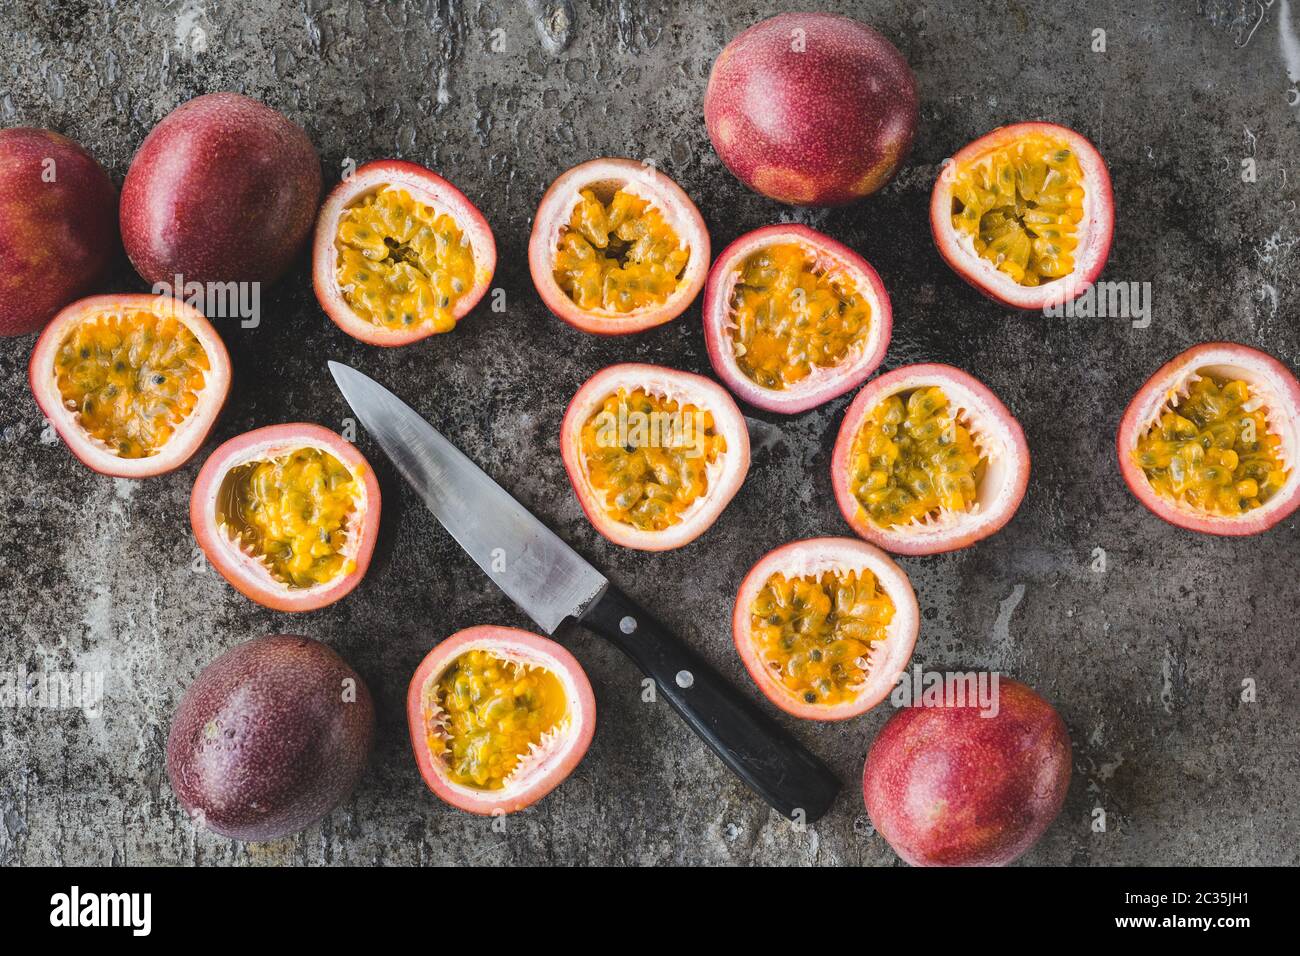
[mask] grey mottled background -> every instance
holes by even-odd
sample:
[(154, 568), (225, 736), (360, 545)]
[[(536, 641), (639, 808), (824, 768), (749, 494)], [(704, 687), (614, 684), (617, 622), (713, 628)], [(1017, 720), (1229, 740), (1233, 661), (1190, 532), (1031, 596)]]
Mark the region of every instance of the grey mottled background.
[[(1295, 863), (1300, 861), (1300, 691), (1295, 610), (1297, 521), (1252, 540), (1214, 540), (1164, 526), (1129, 496), (1116, 471), (1112, 434), (1126, 401), (1147, 375), (1175, 352), (1210, 337), (1248, 341), (1300, 366), (1300, 92), (1300, 51), (1299, 0), (1071, 4), (1050, 0), (823, 3), (873, 23), (903, 50), (919, 78), (923, 121), (909, 165), (886, 191), (848, 210), (796, 213), (748, 192), (721, 167), (704, 133), (700, 104), (711, 60), (733, 34), (790, 4), (773, 0), (579, 3), (573, 44), (556, 57), (543, 50), (523, 4), (508, 2), (118, 2), (0, 0), (0, 125), (49, 126), (86, 144), (118, 180), (154, 122), (194, 94), (230, 88), (263, 99), (306, 126), (332, 184), (345, 158), (407, 157), (449, 176), (484, 212), (496, 231), (508, 312), (477, 311), (453, 333), (390, 352), (367, 347), (341, 334), (319, 311), (301, 266), (270, 294), (258, 330), (222, 323), (238, 376), (213, 443), (260, 424), (307, 419), (338, 428), (347, 409), (325, 375), (326, 358), (345, 360), (392, 384), (506, 486), (757, 697), (730, 646), (729, 617), (735, 586), (762, 552), (798, 536), (847, 533), (829, 493), (828, 454), (847, 398), (780, 423), (784, 442), (757, 457), (746, 486), (711, 532), (684, 550), (654, 556), (619, 550), (598, 537), (580, 513), (561, 467), (555, 438), (565, 401), (590, 373), (616, 360), (642, 360), (707, 372), (698, 305), (669, 325), (638, 336), (603, 341), (572, 330), (544, 311), (528, 279), (525, 249), (532, 211), (550, 179), (573, 163), (603, 154), (654, 158), (701, 206), (718, 250), (745, 229), (797, 218), (850, 243), (878, 267), (895, 301), (895, 333), (886, 368), (923, 359), (955, 362), (985, 379), (1023, 421), (1034, 455), (1034, 474), (1021, 513), (999, 536), (957, 555), (903, 560), (924, 608), (916, 659), (931, 668), (995, 668), (1030, 683), (1058, 706), (1074, 739), (1074, 777), (1064, 812), (1026, 863)], [(830, 816), (798, 833), (735, 781), (664, 705), (641, 704), (638, 673), (613, 650), (580, 629), (563, 635), (596, 685), (600, 727), (589, 755), (566, 785), (504, 828), (442, 806), (422, 785), (410, 755), (401, 703), (411, 670), (433, 644), (460, 627), (491, 622), (528, 626), (399, 483), (363, 434), (359, 445), (380, 468), (386, 501), (380, 554), (362, 588), (337, 606), (297, 618), (254, 607), (213, 572), (195, 573), (186, 501), (203, 454), (175, 474), (139, 484), (92, 475), (46, 434), (25, 380), (32, 338), (0, 341), (0, 671), (104, 671), (107, 699), (98, 720), (73, 711), (0, 710), (0, 863), (699, 863), (895, 864), (894, 854), (870, 829), (857, 787), (865, 752), (890, 707), (840, 725), (799, 724), (793, 729), (842, 773), (847, 788)], [(162, 767), (171, 710), (202, 665), (235, 642), (282, 629), (318, 637), (336, 647), (367, 679), (378, 700), (379, 738), (372, 766), (351, 803), (295, 839), (248, 847), (194, 830), (177, 806)], [(927, 233), (928, 192), (940, 160), (995, 125), (1035, 117), (1071, 125), (1095, 140), (1111, 165), (1119, 210), (1109, 279), (1153, 282), (1156, 317), (1145, 331), (1113, 319), (1043, 321), (987, 303), (942, 265)], [(1239, 701), (1244, 679), (1258, 683), (1258, 703)], [(1257, 161), (1258, 182), (1241, 181), (1245, 158)], [(1106, 30), (1107, 52), (1091, 51), (1095, 28)], [(1096, 547), (1108, 553), (1106, 572), (1091, 570)], [(112, 288), (141, 287), (125, 269)]]

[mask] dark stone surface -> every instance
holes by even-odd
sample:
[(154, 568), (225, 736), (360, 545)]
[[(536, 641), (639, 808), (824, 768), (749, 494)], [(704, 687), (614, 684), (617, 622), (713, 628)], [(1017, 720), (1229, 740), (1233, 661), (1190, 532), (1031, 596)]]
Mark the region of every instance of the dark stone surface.
[[(348, 411), (324, 372), (327, 357), (349, 362), (393, 386), (516, 495), (755, 696), (730, 643), (733, 589), (760, 554), (798, 536), (847, 533), (829, 492), (829, 451), (846, 399), (779, 423), (784, 440), (757, 457), (746, 486), (712, 531), (686, 549), (656, 556), (617, 550), (594, 532), (576, 505), (559, 459), (555, 434), (568, 396), (597, 368), (629, 358), (707, 372), (698, 305), (672, 324), (635, 337), (598, 341), (551, 318), (534, 294), (525, 263), (530, 217), (549, 180), (572, 163), (602, 154), (652, 158), (698, 201), (718, 249), (744, 231), (782, 218), (808, 222), (859, 249), (882, 273), (895, 303), (895, 335), (885, 368), (923, 359), (953, 362), (981, 376), (1021, 418), (1035, 456), (1029, 493), (1017, 517), (999, 536), (957, 555), (903, 560), (924, 608), (916, 661), (933, 668), (997, 668), (1030, 684), (1056, 704), (1074, 737), (1074, 778), (1064, 811), (1027, 863), (1300, 863), (1300, 685), (1295, 626), (1297, 521), (1252, 540), (1215, 540), (1163, 526), (1126, 492), (1114, 463), (1113, 432), (1128, 397), (1170, 355), (1207, 338), (1240, 339), (1299, 365), (1300, 62), (1286, 63), (1283, 37), (1300, 35), (1298, 0), (1064, 4), (1053, 0), (830, 4), (873, 23), (899, 46), (918, 73), (923, 121), (910, 163), (886, 191), (848, 210), (797, 213), (748, 192), (722, 168), (705, 137), (700, 106), (710, 62), (727, 39), (785, 2), (578, 3), (570, 47), (548, 54), (521, 3), (146, 2), (142, 5), (0, 0), (0, 125), (45, 125), (83, 142), (120, 181), (141, 138), (169, 110), (199, 93), (230, 88), (265, 100), (308, 128), (332, 184), (346, 160), (399, 156), (429, 165), (458, 184), (485, 213), (497, 235), (507, 312), (478, 311), (453, 333), (389, 352), (355, 343), (322, 316), (301, 266), (267, 296), (259, 329), (221, 325), (237, 368), (230, 404), (209, 445), (260, 424), (309, 419), (338, 429)], [(398, 481), (363, 434), (358, 443), (380, 468), (386, 498), (381, 554), (364, 585), (341, 605), (297, 618), (254, 607), (213, 572), (196, 573), (186, 500), (203, 455), (172, 475), (139, 484), (92, 475), (45, 431), (25, 381), (32, 338), (0, 341), (0, 670), (104, 672), (106, 700), (97, 720), (69, 710), (0, 711), (0, 863), (397, 863), (654, 862), (893, 864), (897, 858), (869, 828), (857, 786), (864, 755), (890, 707), (840, 725), (797, 724), (793, 729), (842, 774), (847, 787), (831, 815), (800, 833), (736, 782), (665, 706), (641, 703), (639, 675), (613, 650), (578, 628), (563, 635), (596, 685), (600, 724), (589, 756), (563, 788), (503, 828), (444, 807), (423, 788), (409, 752), (402, 706), (408, 676), (431, 645), (460, 627), (491, 622), (528, 626)], [(163, 775), (163, 742), (182, 688), (220, 651), (259, 634), (288, 630), (328, 641), (365, 676), (377, 700), (379, 737), (371, 768), (350, 803), (295, 840), (244, 846), (192, 828)], [(1045, 320), (996, 308), (951, 274), (933, 249), (925, 211), (940, 160), (992, 126), (1035, 117), (1064, 123), (1091, 137), (1111, 163), (1119, 220), (1108, 279), (1153, 283), (1155, 318), (1146, 330), (1117, 319)], [(1255, 160), (1258, 181), (1242, 182), (1242, 160)], [(1106, 53), (1092, 52), (1093, 29), (1106, 30)], [(1258, 684), (1258, 702), (1240, 701), (1246, 679)], [(111, 288), (141, 287), (124, 269)], [(1093, 571), (1095, 548), (1106, 550), (1106, 571)]]

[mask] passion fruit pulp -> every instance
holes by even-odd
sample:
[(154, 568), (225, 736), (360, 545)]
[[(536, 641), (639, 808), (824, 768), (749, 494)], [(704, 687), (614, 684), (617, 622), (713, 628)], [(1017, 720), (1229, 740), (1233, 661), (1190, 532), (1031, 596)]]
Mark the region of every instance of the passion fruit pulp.
[(312, 610), (337, 601), (351, 591), (365, 575), (377, 536), (380, 510), (379, 489), (371, 468), (357, 450), (336, 434), (313, 424), (298, 423), (260, 428), (230, 440), (218, 448), (201, 469), (191, 497), (191, 520), (197, 540), (211, 563), (241, 593), (264, 606), (287, 611)]
[(1113, 197), (1106, 163), (1088, 140), (1069, 129), (1045, 123), (1023, 123), (993, 131), (961, 150), (943, 170), (932, 193), (931, 226), (940, 253), (956, 272), (991, 298), (1021, 309), (1040, 309), (1074, 299), (1096, 280), (1108, 257), (1113, 227)]
[(230, 382), (230, 361), (221, 339), (204, 316), (191, 306), (169, 297), (131, 294), (89, 297), (64, 308), (46, 328), (32, 353), (29, 375), (35, 401), (74, 454), (94, 470), (120, 477), (146, 477), (178, 468), (200, 447), (225, 401)]
[(964, 547), (993, 533), (1010, 520), (1023, 497), (1029, 476), (1029, 454), (1022, 430), (1005, 406), (981, 383), (958, 369), (942, 365), (905, 366), (878, 378), (861, 391), (845, 414), (832, 459), (832, 478), (840, 510), (859, 536), (898, 554), (930, 554)]
[(574, 396), (561, 427), (561, 447), (566, 469), (582, 507), (598, 531), (617, 544), (642, 550), (661, 550), (683, 546), (710, 527), (743, 483), (750, 457), (748, 432), (740, 411), (722, 388), (699, 376), (656, 366), (628, 364), (611, 366), (589, 379)]
[(1180, 354), (1159, 370), (1136, 395), (1123, 417), (1117, 441), (1122, 474), (1139, 500), (1165, 520), (1184, 528), (1226, 535), (1249, 535), (1266, 529), (1300, 508), (1300, 479), (1295, 466), (1300, 446), (1300, 384), (1287, 368), (1267, 354), (1233, 343), (1207, 343)]
[(540, 636), (511, 628), (483, 626), (460, 631), (434, 648), (417, 669), (408, 692), (408, 717), (413, 749), (425, 783), (443, 800), (461, 809), (482, 814), (513, 812), (533, 804), (559, 785), (583, 757), (594, 734), (595, 706), (590, 684), (578, 662), (561, 646)]
[(332, 191), (318, 216), (313, 251), (314, 288), (323, 309), (338, 326), (357, 339), (379, 345), (402, 345), (451, 330), (482, 299), (494, 274), (496, 259), (495, 241), (484, 217), (460, 191), (430, 170), (408, 162), (389, 160), (365, 164)]
[(562, 174), (548, 190), (539, 207), (529, 245), (530, 271), (539, 294), (551, 312), (577, 328), (602, 334), (622, 334), (644, 330), (674, 319), (693, 301), (703, 285), (710, 254), (708, 233), (697, 208), (674, 181), (649, 165), (628, 160), (607, 158), (588, 161)]
[(914, 593), (904, 572), (876, 547), (848, 538), (823, 538), (796, 542), (774, 550), (753, 567), (739, 589), (733, 616), (733, 635), (738, 652), (757, 685), (773, 703), (797, 717), (825, 720), (849, 719), (867, 711), (886, 696), (909, 661), (919, 628), (919, 614)]
[(806, 227), (786, 223), (753, 231), (732, 243), (719, 257), (710, 272), (704, 302), (706, 340), (714, 370), (741, 399), (762, 409), (790, 413), (808, 410), (857, 386), (877, 368), (888, 346), (893, 322), (890, 301), (878, 274), (865, 260), (843, 245)]

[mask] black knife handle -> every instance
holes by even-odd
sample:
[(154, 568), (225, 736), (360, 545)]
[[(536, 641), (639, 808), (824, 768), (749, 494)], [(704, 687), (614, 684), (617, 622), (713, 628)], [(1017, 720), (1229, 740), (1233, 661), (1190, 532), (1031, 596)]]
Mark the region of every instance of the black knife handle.
[(831, 770), (775, 721), (710, 666), (699, 654), (642, 610), (628, 596), (611, 584), (602, 598), (583, 615), (582, 624), (615, 644), (655, 681), (661, 693), (686, 722), (738, 776), (786, 818), (813, 822), (826, 813), (842, 785)]

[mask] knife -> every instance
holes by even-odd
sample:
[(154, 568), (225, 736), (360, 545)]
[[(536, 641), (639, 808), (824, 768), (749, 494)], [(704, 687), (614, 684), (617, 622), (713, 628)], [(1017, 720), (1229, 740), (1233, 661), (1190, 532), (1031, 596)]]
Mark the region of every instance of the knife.
[(713, 669), (698, 653), (662, 626), (490, 478), (413, 409), (371, 378), (341, 363), (329, 361), (330, 372), (352, 410), (437, 519), (486, 574), (549, 635), (571, 618), (620, 648), (656, 683), (659, 692), (732, 771), (782, 815), (799, 822), (815, 822), (828, 810), (841, 785), (833, 772), (789, 733)]

